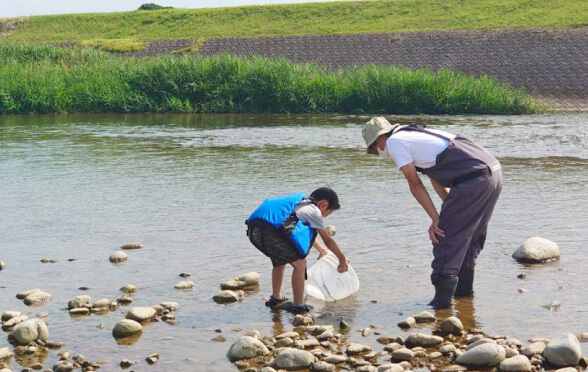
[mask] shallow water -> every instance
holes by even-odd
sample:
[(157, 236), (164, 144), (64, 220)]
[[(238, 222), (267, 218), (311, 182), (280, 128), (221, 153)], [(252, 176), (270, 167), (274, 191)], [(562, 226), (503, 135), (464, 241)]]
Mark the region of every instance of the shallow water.
[[(373, 335), (365, 339), (356, 331), (375, 323), (383, 334), (403, 334), (396, 324), (407, 316), (425, 309), (434, 291), (429, 281), (431, 250), (427, 237), (428, 219), (409, 192), (402, 175), (391, 164), (365, 155), (360, 132), (364, 117), (245, 115), (71, 115), (0, 117), (0, 227), (0, 259), (8, 265), (0, 274), (0, 311), (19, 310), (31, 317), (40, 311), (49, 311), (50, 337), (92, 360), (109, 361), (102, 369), (115, 370), (124, 357), (140, 362), (136, 369), (148, 368), (143, 358), (158, 351), (162, 361), (148, 369), (152, 371), (236, 371), (224, 356), (232, 341), (250, 329), (259, 329), (264, 336), (291, 330), (289, 314), (272, 315), (262, 303), (270, 293), (270, 262), (252, 247), (245, 236), (244, 220), (264, 198), (328, 185), (338, 191), (343, 208), (326, 220), (337, 227), (336, 239), (360, 278), (361, 288), (354, 297), (329, 305), (310, 300), (318, 313), (333, 312), (320, 322), (335, 322), (341, 316), (353, 325), (348, 338), (382, 349)], [(588, 152), (588, 115), (548, 116), (504, 117), (397, 117), (401, 123), (417, 122), (470, 137), (490, 149), (502, 161), (505, 183), (477, 268), (474, 300), (457, 301), (456, 312), (468, 328), (476, 327), (491, 335), (508, 335), (525, 341), (531, 337), (553, 337), (563, 332), (588, 332), (588, 310), (585, 292), (586, 273)], [(137, 343), (119, 346), (110, 333), (128, 308), (123, 307), (104, 316), (72, 318), (62, 309), (75, 295), (88, 294), (94, 300), (119, 296), (119, 288), (128, 283), (138, 286), (133, 306), (150, 306), (167, 300), (180, 302), (176, 326), (158, 322), (147, 327)], [(527, 237), (540, 236), (556, 241), (562, 250), (561, 261), (537, 266), (519, 265), (509, 256)], [(226, 306), (215, 305), (212, 300), (220, 282), (248, 271), (260, 271), (262, 280), (259, 290), (248, 293), (243, 302)], [(39, 308), (27, 308), (14, 294), (36, 287), (52, 293), (52, 302)], [(142, 241), (144, 249), (129, 252), (128, 263), (114, 266), (107, 259), (123, 243)], [(173, 289), (182, 271), (190, 272), (197, 288), (186, 292)], [(219, 328), (228, 339), (225, 343), (211, 342)], [(552, 312), (542, 306), (560, 300), (561, 309)], [(44, 364), (50, 367), (57, 358), (53, 350)], [(42, 257), (57, 259), (57, 263), (41, 264)], [(284, 290), (291, 294), (287, 269)], [(431, 332), (433, 325), (415, 330)], [(9, 345), (4, 337), (0, 348)], [(527, 279), (516, 279), (523, 272)], [(586, 355), (588, 344), (581, 344)]]

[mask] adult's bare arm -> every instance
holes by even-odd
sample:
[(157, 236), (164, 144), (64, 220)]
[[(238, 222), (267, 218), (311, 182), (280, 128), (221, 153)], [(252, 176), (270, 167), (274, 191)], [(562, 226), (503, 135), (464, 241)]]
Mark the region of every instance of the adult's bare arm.
[(414, 163), (409, 163), (400, 169), (403, 173), (409, 185), (412, 195), (423, 208), (432, 220), (431, 226), (429, 228), (429, 237), (433, 243), (438, 243), (438, 236), (444, 237), (443, 231), (438, 227), (439, 215), (435, 207), (429, 194), (417, 173)]

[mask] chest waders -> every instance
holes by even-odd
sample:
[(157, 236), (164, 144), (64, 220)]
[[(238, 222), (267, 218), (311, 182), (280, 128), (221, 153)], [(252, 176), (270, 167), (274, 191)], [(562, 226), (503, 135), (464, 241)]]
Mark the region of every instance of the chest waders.
[(488, 223), (491, 217), (502, 188), (502, 176), (500, 163), (490, 152), (467, 138), (459, 135), (452, 139), (416, 126), (408, 126), (395, 131), (417, 131), (426, 133), (449, 141), (448, 148), (436, 156), (436, 165), (425, 169), (416, 167), (418, 171), (426, 175), (444, 187), (450, 187), (451, 190), (442, 204), (438, 227), (444, 231), (445, 237), (438, 237), (439, 243), (433, 245), (433, 256), (431, 280), (435, 287), (435, 297), (430, 305), (436, 308), (450, 308), (452, 297), (468, 297), (473, 295), (474, 270), (477, 258), (485, 243)]

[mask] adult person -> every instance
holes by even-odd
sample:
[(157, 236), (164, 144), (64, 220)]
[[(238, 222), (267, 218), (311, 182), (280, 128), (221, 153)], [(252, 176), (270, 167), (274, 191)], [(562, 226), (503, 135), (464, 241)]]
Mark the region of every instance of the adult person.
[[(435, 296), (429, 304), (434, 308), (439, 309), (451, 307), (453, 297), (468, 297), (473, 295), (474, 270), (477, 258), (485, 243), (488, 223), (491, 217), (502, 187), (501, 165), (492, 154), (481, 146), (464, 137), (437, 130), (421, 128), (415, 125), (408, 126), (392, 125), (383, 117), (374, 117), (365, 124), (362, 131), (368, 154), (378, 155), (382, 158), (393, 160), (408, 182), (412, 194), (432, 220), (428, 232), (433, 245), (433, 255), (431, 280), (435, 288)], [(434, 189), (443, 202), (439, 214), (429, 194), (417, 172), (423, 173), (429, 177)]]

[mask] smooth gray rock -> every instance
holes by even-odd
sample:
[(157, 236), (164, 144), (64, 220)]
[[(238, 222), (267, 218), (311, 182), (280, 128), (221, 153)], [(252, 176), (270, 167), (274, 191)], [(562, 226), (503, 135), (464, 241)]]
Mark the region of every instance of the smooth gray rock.
[(130, 319), (123, 319), (117, 323), (113, 329), (112, 333), (115, 338), (122, 338), (134, 335), (142, 332), (142, 327), (140, 323), (134, 320)]
[(350, 343), (347, 347), (346, 351), (344, 352), (348, 355), (356, 355), (364, 353), (369, 352), (372, 350), (371, 346), (361, 344), (357, 343)]
[(103, 299), (101, 299), (93, 303), (92, 308), (100, 308), (109, 307), (110, 303), (110, 300), (105, 298)]
[(405, 329), (413, 327), (415, 324), (416, 326), (416, 321), (414, 317), (410, 316), (397, 324), (398, 326), (399, 327)]
[(135, 293), (137, 289), (138, 288), (134, 285), (132, 284), (128, 284), (124, 286), (119, 289), (124, 293)]
[(480, 345), (488, 343), (495, 344), (496, 344), (496, 341), (492, 339), (487, 338), (483, 337), (485, 338), (481, 338), (467, 345), (466, 351), (467, 350), (469, 350)]
[(90, 313), (90, 310), (87, 308), (72, 308), (74, 309), (70, 309), (69, 312), (72, 315), (86, 315)]
[(377, 372), (402, 372), (405, 370), (404, 369), (401, 365), (392, 363), (386, 363), (388, 364), (379, 365), (381, 366), (377, 367)]
[(33, 293), (37, 291), (41, 291), (41, 289), (37, 288), (33, 289), (32, 289), (21, 292), (16, 295), (17, 300), (18, 299), (23, 300), (28, 296)]
[(539, 341), (532, 343), (525, 347), (521, 350), (521, 354), (522, 354), (530, 358), (534, 355), (542, 354), (546, 346), (547, 345), (543, 342)]
[(118, 251), (114, 253), (109, 257), (109, 261), (115, 263), (123, 262), (127, 260), (128, 259), (128, 255), (126, 253), (121, 251)]
[(195, 284), (193, 281), (179, 281), (174, 287), (177, 289), (184, 289), (182, 290), (190, 289), (194, 288)]
[(245, 292), (241, 291), (223, 290), (213, 296), (213, 300), (217, 303), (231, 303), (239, 301), (243, 298)]
[(334, 372), (336, 367), (335, 365), (324, 361), (317, 361), (319, 362), (314, 362), (310, 367), (310, 371), (313, 372)]
[(582, 351), (578, 339), (572, 333), (565, 333), (562, 337), (551, 340), (546, 346), (542, 356), (550, 363), (557, 366), (577, 366), (582, 355)]
[(440, 329), (442, 333), (447, 335), (450, 334), (456, 335), (460, 335), (464, 328), (462, 322), (456, 317), (452, 316), (445, 319), (441, 322)]
[(126, 317), (128, 319), (134, 320), (140, 323), (150, 321), (154, 319), (156, 315), (156, 310), (151, 307), (133, 307), (127, 312)]
[(227, 357), (232, 361), (253, 358), (259, 356), (264, 356), (269, 355), (269, 351), (265, 345), (260, 341), (255, 338), (247, 336), (241, 336), (236, 342), (232, 344), (227, 353)]
[(505, 351), (503, 347), (494, 343), (484, 343), (473, 348), (460, 355), (456, 360), (457, 363), (462, 365), (481, 366), (493, 367), (499, 365), (505, 358)]
[(2, 322), (5, 322), (15, 317), (22, 315), (22, 313), (18, 311), (5, 311), (0, 318)]
[(392, 352), (392, 360), (395, 361), (410, 361), (414, 358), (415, 354), (413, 351), (407, 348), (401, 348)]
[(455, 345), (451, 344), (446, 344), (448, 345), (444, 345), (439, 348), (439, 352), (446, 356), (450, 354), (450, 353), (454, 353), (456, 350), (456, 349)]
[(18, 324), (23, 322), (29, 319), (28, 316), (24, 315), (19, 315), (12, 318), (3, 323), (2, 328), (4, 331), (8, 331)]
[(421, 323), (432, 322), (436, 321), (437, 319), (433, 314), (427, 311), (423, 311), (419, 313), (412, 316), (416, 321), (417, 323)]
[(0, 261), (0, 271), (4, 269), (6, 266), (6, 264), (4, 262)]
[(68, 302), (68, 309), (87, 307), (91, 307), (90, 302), (91, 304), (91, 297), (88, 295), (79, 295), (72, 299)]
[(544, 262), (548, 260), (557, 259), (560, 257), (560, 250), (556, 243), (540, 237), (533, 237), (528, 239), (513, 253), (512, 257), (519, 262), (532, 263), (537, 263)]
[(443, 341), (443, 337), (431, 335), (416, 333), (408, 336), (406, 340), (405, 339), (405, 344), (408, 348), (412, 348), (418, 346), (426, 348), (435, 347), (439, 346)]
[(39, 319), (30, 319), (16, 325), (10, 334), (13, 339), (20, 345), (28, 345), (30, 342), (40, 340), (46, 342), (49, 336), (49, 332), (47, 326), (45, 322)]
[(144, 246), (140, 243), (136, 242), (137, 243), (128, 243), (121, 246), (120, 248), (124, 250), (133, 250), (140, 249)]
[(53, 366), (52, 370), (55, 372), (71, 372), (74, 370), (74, 366), (69, 361), (65, 360), (58, 360)]
[(532, 366), (529, 360), (526, 356), (522, 355), (518, 355), (504, 360), (499, 364), (498, 370), (504, 372), (529, 372), (532, 370)]
[(518, 350), (511, 348), (505, 348), (506, 354), (506, 359), (511, 358), (520, 354)]
[(259, 273), (255, 272), (250, 272), (236, 277), (221, 283), (221, 289), (226, 290), (235, 290), (259, 284), (260, 278)]
[(338, 354), (333, 354), (327, 353), (326, 357), (323, 360), (326, 362), (336, 364), (343, 363), (349, 360), (349, 359), (346, 355)]
[(315, 357), (309, 352), (302, 350), (291, 348), (285, 348), (279, 350), (274, 360), (271, 364), (274, 368), (281, 369), (290, 370), (288, 371), (297, 370), (301, 370), (308, 369), (315, 360)]
[(160, 307), (161, 306), (165, 309), (171, 311), (177, 311), (179, 308), (180, 307), (178, 303), (177, 302), (167, 301), (165, 302), (160, 303)]
[(0, 360), (8, 358), (12, 356), (13, 354), (11, 350), (7, 347), (3, 348), (0, 348)]

